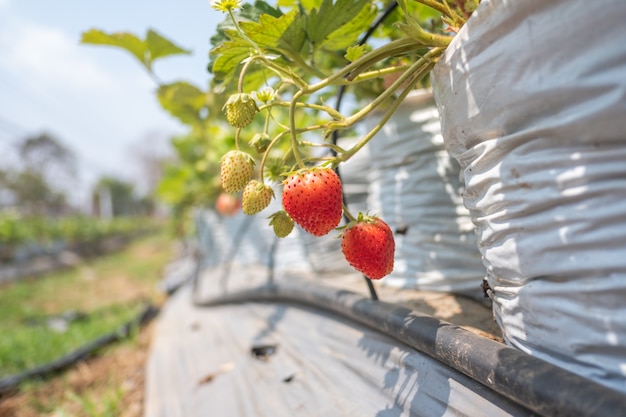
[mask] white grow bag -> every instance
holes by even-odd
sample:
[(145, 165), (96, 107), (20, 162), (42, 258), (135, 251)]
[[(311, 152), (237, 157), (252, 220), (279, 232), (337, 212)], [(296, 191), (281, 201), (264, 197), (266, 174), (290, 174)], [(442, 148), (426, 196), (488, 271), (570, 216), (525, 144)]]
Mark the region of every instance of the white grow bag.
[(477, 227), (478, 242), (493, 293), (493, 309), (507, 343), (546, 360), (626, 393), (626, 24), (626, 2), (621, 0), (589, 2), (580, 0), (484, 1), (460, 32), (433, 71), (433, 86), (442, 117), (443, 133), (448, 151), (461, 163), (466, 189), (464, 200)]
[[(468, 211), (463, 205), (461, 194), (462, 185), (459, 179), (459, 165), (447, 152), (444, 146), (438, 112), (431, 92), (422, 90), (412, 92), (381, 130), (373, 137), (366, 148), (369, 153), (369, 188), (368, 207), (372, 213), (381, 215), (394, 231), (396, 244), (394, 271), (381, 281), (382, 285), (431, 291), (442, 291), (468, 294), (477, 298), (482, 298), (480, 286), (485, 273), (476, 244), (474, 229)], [(373, 117), (365, 122), (370, 129), (378, 122), (379, 117)]]

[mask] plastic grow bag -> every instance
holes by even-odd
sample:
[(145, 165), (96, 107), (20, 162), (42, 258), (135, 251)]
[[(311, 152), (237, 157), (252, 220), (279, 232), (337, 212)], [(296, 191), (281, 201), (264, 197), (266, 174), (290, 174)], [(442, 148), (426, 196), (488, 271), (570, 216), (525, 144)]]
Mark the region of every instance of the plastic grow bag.
[[(462, 185), (459, 179), (460, 166), (445, 150), (441, 130), (438, 111), (430, 91), (416, 90), (407, 97), (393, 116), (368, 144), (370, 166), (368, 171), (369, 187), (368, 207), (372, 213), (380, 214), (395, 232), (396, 247), (394, 271), (382, 281), (383, 285), (431, 291), (443, 291), (467, 294), (482, 299), (480, 285), (485, 273), (476, 244), (474, 229), (469, 214), (462, 201)], [(370, 129), (378, 122), (379, 117), (373, 117), (365, 122)]]
[(502, 329), (506, 342), (524, 351), (626, 393), (626, 24), (626, 3), (622, 1), (485, 1), (465, 24), (433, 71), (433, 87), (442, 118), (442, 127), (447, 149), (460, 162), (466, 187), (464, 200), (476, 225), (478, 243), (488, 274), (495, 316)]

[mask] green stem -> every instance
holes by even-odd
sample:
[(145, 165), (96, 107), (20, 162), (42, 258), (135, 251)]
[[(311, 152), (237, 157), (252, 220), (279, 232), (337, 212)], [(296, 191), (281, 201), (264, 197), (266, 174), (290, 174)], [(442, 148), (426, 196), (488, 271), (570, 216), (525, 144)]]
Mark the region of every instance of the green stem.
[(404, 71), (410, 66), (408, 65), (397, 65), (399, 66), (388, 67), (362, 73), (357, 76), (346, 81), (344, 84), (348, 85), (352, 85), (367, 81), (378, 78), (383, 78), (394, 73)]
[(263, 174), (266, 161), (272, 148), (288, 131), (284, 131), (280, 133), (269, 143), (268, 147), (264, 153), (260, 162), (259, 171), (259, 176), (261, 180), (261, 183), (264, 183), (264, 176)]
[(300, 55), (291, 53), (287, 50), (281, 49), (276, 50), (294, 62), (294, 63), (307, 72), (312, 75), (319, 78), (324, 78), (328, 76), (321, 71), (314, 67), (310, 65), (305, 61), (304, 61)]
[(441, 3), (436, 0), (416, 0), (417, 2), (427, 6), (436, 10), (453, 20), (454, 22), (458, 22), (459, 17), (448, 5), (445, 0)]
[(444, 48), (433, 48), (426, 54), (413, 64), (387, 89), (359, 111), (341, 122), (330, 122), (327, 127), (331, 130), (350, 127), (374, 110), (389, 98), (395, 94), (397, 89), (401, 87), (404, 83), (416, 73), (422, 74), (425, 71), (429, 71), (437, 57), (443, 53)]
[(243, 93), (243, 85), (245, 74), (248, 68), (253, 61), (254, 60), (248, 60), (244, 65), (239, 75), (237, 89), (239, 93)]
[(232, 22), (239, 35), (254, 48), (257, 54), (262, 55), (262, 51), (261, 50), (256, 43), (247, 36), (241, 29), (236, 20), (232, 11), (232, 9), (228, 9), (228, 12)]
[(409, 93), (413, 89), (415, 84), (420, 80), (431, 70), (435, 63), (430, 63), (423, 68), (418, 72), (412, 74), (413, 77), (406, 88), (402, 92), (387, 110), (383, 116), (378, 122), (375, 127), (359, 140), (357, 144), (343, 154), (338, 158), (341, 162), (345, 162), (348, 160), (368, 143), (382, 128), (386, 124)]
[(269, 124), (271, 117), (272, 119), (271, 112), (271, 107), (268, 107), (264, 127), (263, 133), (266, 134), (268, 134), (269, 130)]
[[(442, 0), (445, 8), (446, 8), (448, 12), (447, 15), (454, 21), (458, 28), (459, 28), (465, 23), (466, 19), (464, 18), (451, 8), (450, 7), (447, 1), (448, 0)], [(420, 1), (422, 0), (417, 0)]]
[(240, 150), (240, 146), (239, 144), (240, 140), (240, 136), (241, 128), (237, 128), (235, 132), (235, 144), (236, 150)]
[[(333, 118), (337, 120), (343, 120), (344, 116), (339, 112), (338, 112), (333, 108), (329, 106), (310, 103), (297, 103), (295, 107), (304, 108), (308, 108), (316, 110), (325, 112), (326, 113)], [(279, 101), (266, 106), (268, 106), (291, 107), (291, 102)], [(265, 104), (258, 109), (261, 110), (265, 108)]]
[[(269, 59), (261, 55), (257, 55), (250, 58), (250, 60), (258, 60), (262, 61), (263, 65), (277, 73), (281, 78), (286, 77), (290, 78), (299, 88), (305, 88), (309, 85), (306, 82), (291, 70), (286, 70), (281, 66), (276, 64)], [(285, 82), (285, 80), (282, 81)]]
[(318, 91), (330, 85), (337, 80), (351, 73), (357, 73), (369, 67), (375, 63), (383, 59), (416, 49), (424, 45), (410, 38), (405, 38), (392, 41), (364, 55), (341, 69), (327, 78), (315, 84), (309, 85), (305, 92), (308, 94)]
[(303, 94), (303, 90), (299, 90), (299, 91), (295, 93), (291, 100), (289, 110), (289, 114), (291, 138), (291, 148), (297, 163), (300, 168), (305, 168), (306, 166), (303, 161), (299, 152), (296, 132), (295, 113), (296, 105), (298, 100)]
[(356, 221), (356, 218), (351, 213), (345, 203), (342, 203), (343, 211), (345, 216), (347, 217), (350, 222), (355, 221)]
[(305, 146), (322, 148), (328, 148), (334, 150), (337, 154), (341, 154), (347, 151), (339, 146), (329, 143), (315, 143), (307, 141), (302, 141), (301, 144)]

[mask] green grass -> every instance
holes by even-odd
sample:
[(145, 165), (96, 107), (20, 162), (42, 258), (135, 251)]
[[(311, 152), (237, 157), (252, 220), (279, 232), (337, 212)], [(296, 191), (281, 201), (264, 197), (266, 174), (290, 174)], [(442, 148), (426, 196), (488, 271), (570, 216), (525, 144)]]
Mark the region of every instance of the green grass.
[[(156, 301), (159, 296), (155, 285), (161, 277), (163, 267), (171, 257), (170, 240), (163, 231), (139, 239), (120, 252), (91, 260), (73, 269), (56, 272), (35, 278), (24, 279), (0, 288), (0, 378), (26, 370), (58, 358), (100, 336), (115, 330), (122, 324), (135, 317), (143, 307), (146, 299)], [(88, 314), (85, 319), (68, 322), (67, 330), (61, 333), (50, 328), (46, 323), (46, 317), (58, 315), (71, 310)]]
[(0, 341), (0, 377), (19, 372), (56, 359), (65, 354), (98, 337), (116, 330), (122, 324), (136, 317), (142, 308), (138, 302), (133, 305), (113, 305), (94, 313), (90, 314), (84, 319), (68, 323), (67, 331), (62, 332), (56, 331), (49, 327), (45, 321), (33, 323), (26, 323), (22, 321), (13, 321), (0, 323), (0, 333), (2, 337)]

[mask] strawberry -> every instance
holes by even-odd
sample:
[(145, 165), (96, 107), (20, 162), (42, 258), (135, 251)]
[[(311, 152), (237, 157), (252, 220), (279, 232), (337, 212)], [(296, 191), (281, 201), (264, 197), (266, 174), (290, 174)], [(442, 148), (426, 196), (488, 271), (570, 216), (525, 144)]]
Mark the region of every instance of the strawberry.
[(244, 152), (236, 150), (232, 150), (225, 154), (221, 159), (220, 172), (220, 178), (224, 191), (231, 193), (239, 191), (249, 182), (253, 172), (254, 161), (250, 155)]
[(228, 122), (232, 127), (243, 128), (251, 123), (255, 115), (259, 110), (254, 99), (248, 93), (238, 93), (230, 96), (224, 106), (222, 111), (225, 111)]
[(235, 214), (239, 209), (241, 207), (241, 203), (240, 199), (233, 195), (222, 192), (219, 195), (216, 201), (216, 210), (220, 215), (227, 216), (231, 216)]
[(394, 257), (395, 243), (392, 231), (386, 223), (381, 219), (377, 217), (364, 216), (360, 212), (358, 219), (348, 224), (342, 234), (342, 238), (341, 245), (343, 254), (350, 265), (370, 279), (379, 279), (387, 275), (392, 272), (394, 263)]
[(294, 225), (294, 221), (286, 212), (282, 210), (273, 214), (269, 218), (271, 219), (269, 224), (273, 227), (274, 232), (277, 237), (283, 238), (290, 234), (293, 229)]
[(284, 182), (283, 197), (283, 207), (293, 220), (306, 231), (316, 236), (325, 235), (338, 225), (342, 217), (342, 187), (340, 179), (332, 169), (315, 167), (298, 171), (289, 176)]
[(252, 180), (244, 187), (242, 198), (242, 208), (244, 213), (250, 215), (256, 214), (264, 209), (269, 205), (274, 194), (272, 188), (256, 180)]

